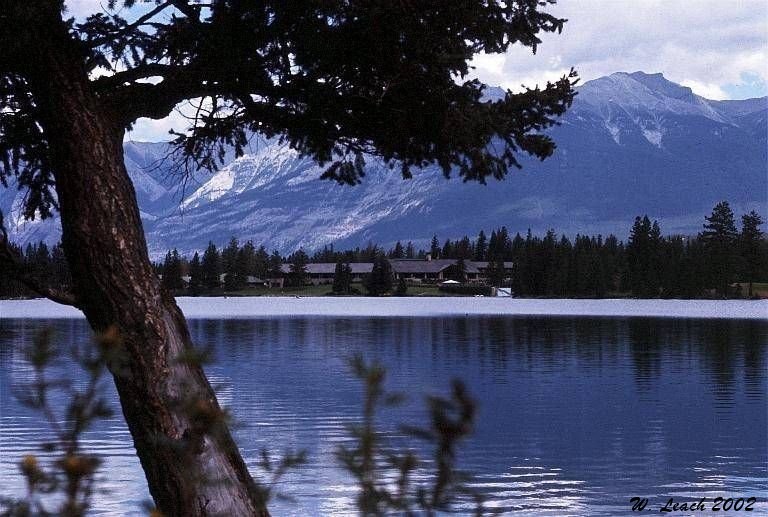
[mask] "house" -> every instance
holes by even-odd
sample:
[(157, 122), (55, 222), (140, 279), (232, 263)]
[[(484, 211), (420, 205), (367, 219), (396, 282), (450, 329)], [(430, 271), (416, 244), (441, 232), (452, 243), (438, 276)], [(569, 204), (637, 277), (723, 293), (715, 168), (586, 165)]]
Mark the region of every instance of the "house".
[[(307, 277), (313, 285), (329, 284), (333, 283), (336, 267), (336, 263), (307, 263), (306, 268)], [(373, 268), (373, 263), (349, 263), (352, 273), (352, 282), (362, 282), (365, 275), (370, 274)], [(290, 275), (291, 271), (291, 264), (284, 264), (280, 267), (284, 277)]]
[[(408, 282), (437, 283), (452, 279), (458, 278), (459, 273), (458, 259), (431, 259), (428, 254), (427, 259), (395, 259), (389, 260), (396, 278), (403, 279)], [(464, 260), (464, 275), (469, 283), (485, 282), (487, 278), (488, 262)], [(504, 262), (505, 273), (511, 276), (513, 262)]]
[(451, 278), (451, 267), (455, 268), (456, 260), (450, 259), (437, 259), (433, 260), (429, 257), (426, 259), (391, 259), (390, 264), (396, 279), (403, 279), (410, 282), (436, 283)]
[[(459, 277), (458, 259), (431, 259), (428, 255), (426, 259), (390, 259), (389, 262), (396, 280), (403, 279), (407, 282), (414, 283), (429, 283), (434, 284)], [(333, 283), (337, 263), (308, 263), (305, 268), (308, 281), (314, 285), (329, 284)], [(487, 279), (488, 262), (464, 260), (464, 275), (468, 283), (485, 283)], [(359, 283), (373, 270), (373, 263), (368, 262), (362, 263), (348, 263), (352, 271), (352, 282)], [(283, 280), (291, 274), (291, 264), (281, 264), (282, 279), (269, 279), (269, 285), (273, 287), (282, 287)], [(504, 262), (506, 276), (511, 277), (513, 262)]]
[(268, 281), (255, 276), (250, 276), (250, 275), (246, 277), (245, 283), (249, 287), (268, 286), (269, 282)]

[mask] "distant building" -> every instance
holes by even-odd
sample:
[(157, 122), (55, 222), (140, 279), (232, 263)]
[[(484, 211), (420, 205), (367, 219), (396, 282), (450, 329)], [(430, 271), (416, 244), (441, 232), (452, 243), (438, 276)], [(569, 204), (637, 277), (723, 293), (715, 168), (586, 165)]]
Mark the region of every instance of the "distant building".
[[(313, 285), (329, 284), (333, 283), (336, 267), (336, 263), (308, 263), (306, 266), (307, 277)], [(352, 282), (360, 282), (364, 279), (365, 275), (370, 274), (373, 268), (373, 263), (349, 263), (352, 273)], [(291, 273), (291, 264), (282, 264), (281, 269), (285, 277)]]
[[(431, 259), (428, 255), (427, 259), (389, 259), (392, 270), (396, 280), (403, 279), (407, 282), (414, 283), (426, 283), (435, 284), (457, 278), (459, 273), (456, 259)], [(336, 263), (307, 263), (306, 270), (308, 281), (314, 285), (331, 284), (335, 275)], [(488, 262), (464, 260), (464, 274), (468, 283), (485, 283), (487, 279)], [(373, 263), (354, 263), (348, 263), (352, 271), (352, 282), (361, 282), (373, 270)], [(511, 277), (514, 262), (504, 262), (505, 276)], [(280, 267), (284, 278), (291, 274), (291, 264), (286, 263)], [(271, 278), (266, 282), (273, 287), (282, 287), (282, 279)]]
[(268, 286), (270, 281), (262, 279), (258, 277), (248, 275), (246, 278), (246, 285), (249, 287)]
[[(397, 279), (402, 278), (409, 282), (437, 283), (458, 277), (458, 259), (431, 259), (428, 254), (427, 259), (391, 259), (390, 263)], [(488, 262), (483, 262), (464, 260), (464, 266), (466, 281), (472, 283), (484, 283), (487, 279)], [(511, 276), (513, 262), (504, 262), (505, 273)]]

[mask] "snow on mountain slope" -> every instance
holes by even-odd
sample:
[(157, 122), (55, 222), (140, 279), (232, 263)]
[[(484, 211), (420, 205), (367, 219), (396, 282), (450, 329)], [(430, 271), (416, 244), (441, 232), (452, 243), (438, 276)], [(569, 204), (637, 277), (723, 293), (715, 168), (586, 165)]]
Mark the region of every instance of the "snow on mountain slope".
[(646, 74), (642, 72), (628, 73), (619, 72), (586, 83), (579, 90), (579, 101), (595, 107), (604, 115), (608, 115), (611, 108), (620, 109), (629, 114), (639, 114), (652, 112), (673, 113), (671, 114), (702, 116), (718, 122), (728, 122), (729, 118), (712, 106), (709, 101), (694, 94), (690, 88), (678, 85), (664, 78), (662, 74)]
[(239, 194), (249, 189), (257, 189), (266, 187), (283, 179), (288, 182), (295, 182), (303, 172), (311, 172), (314, 178), (319, 170), (311, 160), (301, 157), (286, 144), (280, 144), (276, 141), (269, 141), (254, 137), (255, 142), (251, 142), (251, 152), (232, 162), (218, 171), (207, 181), (181, 203), (181, 209), (194, 208), (216, 200), (223, 196), (230, 196)]
[[(559, 125), (550, 131), (559, 146), (554, 156), (544, 162), (523, 158), (524, 169), (510, 171), (507, 180), (480, 185), (444, 179), (439, 171), (430, 167), (405, 180), (378, 160), (369, 159), (363, 184), (351, 188), (318, 179), (323, 169), (280, 143), (254, 137), (246, 155), (236, 160), (230, 156), (224, 166), (214, 174), (198, 173), (180, 190), (178, 177), (171, 175), (167, 144), (132, 143), (125, 144), (126, 164), (135, 185), (151, 253), (157, 258), (172, 246), (185, 253), (205, 247), (209, 239), (221, 245), (232, 235), (287, 252), (302, 246), (310, 249), (333, 243), (351, 247), (371, 240), (386, 244), (398, 239), (425, 242), (436, 232), (443, 238), (475, 233), (505, 224), (511, 231), (544, 231), (549, 228), (568, 233), (615, 233), (624, 238), (635, 215), (647, 213), (661, 221), (664, 232), (694, 233), (700, 230), (703, 218), (717, 201), (727, 198), (738, 212), (750, 209), (765, 211), (768, 184), (766, 146), (768, 98), (727, 101), (709, 101), (657, 74), (615, 73), (583, 84), (572, 107)], [(11, 232), (15, 240), (55, 239), (58, 229), (55, 221), (17, 226)], [(18, 193), (0, 190), (0, 209), (18, 214)], [(485, 97), (494, 99), (504, 95), (499, 89), (489, 88)]]

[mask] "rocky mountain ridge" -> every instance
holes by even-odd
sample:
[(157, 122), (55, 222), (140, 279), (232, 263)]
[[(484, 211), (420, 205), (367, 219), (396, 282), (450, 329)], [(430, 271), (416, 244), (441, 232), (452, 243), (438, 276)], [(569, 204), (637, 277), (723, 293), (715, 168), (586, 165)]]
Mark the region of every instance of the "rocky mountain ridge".
[[(658, 74), (614, 73), (581, 85), (573, 107), (551, 133), (558, 145), (555, 155), (544, 162), (523, 158), (523, 170), (512, 170), (504, 181), (491, 180), (486, 186), (445, 179), (436, 168), (426, 168), (406, 181), (378, 160), (369, 159), (363, 184), (351, 188), (318, 179), (323, 169), (279, 142), (254, 137), (246, 156), (230, 161), (213, 175), (202, 173), (185, 182), (173, 175), (166, 143), (126, 142), (125, 161), (134, 183), (151, 252), (156, 257), (172, 246), (186, 253), (204, 247), (209, 239), (221, 244), (232, 235), (287, 252), (302, 246), (310, 250), (331, 243), (342, 247), (363, 244), (369, 240), (385, 244), (400, 240), (426, 241), (435, 233), (446, 239), (506, 225), (512, 232), (543, 231), (550, 227), (561, 233), (614, 233), (624, 239), (634, 216), (645, 213), (660, 220), (665, 233), (698, 233), (704, 216), (718, 200), (728, 199), (738, 212), (754, 209), (764, 212), (768, 200), (767, 141), (768, 98), (722, 101), (708, 100)], [(22, 243), (41, 239), (56, 241), (60, 232), (56, 221), (22, 221), (18, 215), (23, 194), (12, 188), (0, 190), (0, 202), (13, 240)], [(500, 92), (488, 89), (490, 99)]]

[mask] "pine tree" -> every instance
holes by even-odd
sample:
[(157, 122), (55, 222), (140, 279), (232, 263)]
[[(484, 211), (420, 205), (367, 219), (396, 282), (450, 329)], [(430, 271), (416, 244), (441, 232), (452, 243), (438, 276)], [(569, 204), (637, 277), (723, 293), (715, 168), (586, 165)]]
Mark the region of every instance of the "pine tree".
[(221, 266), (220, 265), (220, 256), (216, 246), (210, 240), (208, 246), (204, 252), (201, 264), (202, 268), (203, 284), (206, 289), (216, 289), (221, 286), (220, 277)]
[(682, 276), (681, 284), (683, 291), (683, 297), (688, 298), (696, 298), (702, 295), (708, 282), (707, 277), (707, 262), (704, 243), (700, 237), (687, 240), (685, 247), (685, 251), (681, 266)]
[(705, 217), (706, 222), (701, 237), (704, 243), (708, 261), (710, 283), (722, 297), (727, 297), (729, 285), (735, 277), (737, 232), (733, 213), (727, 201), (722, 201), (714, 207), (711, 215)]
[(509, 234), (506, 226), (502, 226), (497, 235), (497, 239), (498, 253), (501, 258), (505, 260), (511, 257), (512, 247), (512, 243), (509, 237)]
[(50, 256), (48, 247), (44, 241), (40, 241), (33, 249), (33, 253), (31, 258), (32, 266), (35, 275), (43, 285), (51, 285), (52, 282), (50, 266)]
[(269, 263), (270, 257), (265, 247), (262, 244), (255, 253), (254, 266), (254, 271), (252, 274), (265, 281), (268, 277), (269, 267)]
[[(499, 287), (504, 286), (506, 278), (505, 266), (503, 258), (489, 257), (488, 266), (486, 271), (486, 275), (489, 283), (492, 286)], [(517, 285), (515, 285), (515, 289), (517, 289)]]
[(227, 246), (221, 251), (221, 270), (224, 275), (224, 287), (228, 290), (236, 290), (242, 282), (242, 280), (239, 276), (237, 266), (237, 258), (239, 250), (239, 241), (234, 237), (231, 238)]
[(401, 259), (405, 257), (405, 252), (403, 247), (399, 240), (397, 241), (393, 250), (391, 253), (391, 258), (397, 259)]
[(290, 273), (290, 285), (297, 288), (302, 288), (307, 282), (307, 269), (308, 257), (303, 249), (299, 249), (291, 258)]
[(182, 272), (181, 267), (181, 260), (177, 250), (175, 248), (167, 253), (163, 267), (163, 274), (162, 283), (169, 291), (175, 291), (183, 288)]
[(454, 265), (452, 277), (451, 279), (462, 283), (466, 282), (467, 277), (466, 276), (466, 264), (463, 258), (459, 257)]
[(661, 266), (660, 261), (661, 231), (657, 221), (651, 222), (646, 214), (643, 218), (637, 217), (630, 232), (630, 236), (627, 247), (627, 271), (629, 287), (634, 297), (658, 297), (660, 285), (659, 281)]
[(253, 275), (255, 256), (255, 251), (252, 242), (248, 241), (245, 245), (238, 249), (235, 258), (234, 265), (225, 278), (226, 289), (235, 290), (243, 289), (246, 285), (247, 277)]
[(749, 213), (742, 216), (742, 229), (739, 239), (741, 257), (744, 264), (744, 271), (749, 285), (748, 290), (748, 295), (751, 299), (753, 295), (753, 283), (757, 278), (764, 265), (766, 259), (765, 254), (765, 247), (762, 239), (763, 233), (759, 227), (764, 223), (761, 216), (753, 210)]
[(252, 241), (248, 240), (240, 249), (238, 252), (237, 265), (237, 272), (244, 278), (248, 276), (257, 276), (257, 266), (256, 249)]
[(333, 282), (332, 291), (336, 294), (348, 294), (351, 292), (352, 272), (350, 265), (340, 261), (336, 264)]
[(454, 243), (450, 239), (446, 239), (446, 240), (442, 248), (439, 252), (439, 258), (446, 259), (456, 258), (455, 247)]
[(436, 233), (432, 238), (430, 248), (430, 254), (432, 259), (440, 259), (440, 247), (438, 239)]
[(72, 281), (67, 261), (63, 250), (60, 244), (56, 244), (51, 250), (51, 261), (53, 280), (53, 285), (57, 286), (60, 289), (65, 290), (69, 289)]
[(366, 288), (370, 296), (380, 296), (390, 292), (392, 290), (393, 278), (391, 267), (388, 260), (381, 254), (374, 259), (372, 271), (366, 280)]
[(483, 230), (480, 230), (475, 246), (474, 261), (485, 261), (487, 257), (488, 245), (487, 238)]
[(189, 265), (189, 277), (190, 275), (189, 288), (190, 294), (195, 295), (200, 294), (204, 284), (204, 278), (203, 269), (198, 252), (196, 250)]
[(275, 283), (284, 277), (282, 269), (283, 262), (282, 258), (280, 254), (277, 250), (273, 250), (272, 254), (269, 257), (268, 264), (268, 268), (267, 275), (271, 283)]
[(464, 237), (455, 243), (455, 258), (459, 258), (467, 260), (471, 260), (473, 256), (472, 244), (468, 236), (464, 236)]
[(556, 248), (556, 270), (553, 290), (553, 294), (561, 296), (567, 296), (573, 292), (571, 286), (575, 283), (574, 272), (573, 247), (570, 240), (564, 234), (559, 241)]
[(407, 244), (405, 254), (405, 258), (410, 259), (414, 259), (416, 254), (415, 251), (413, 243), (409, 241)]

